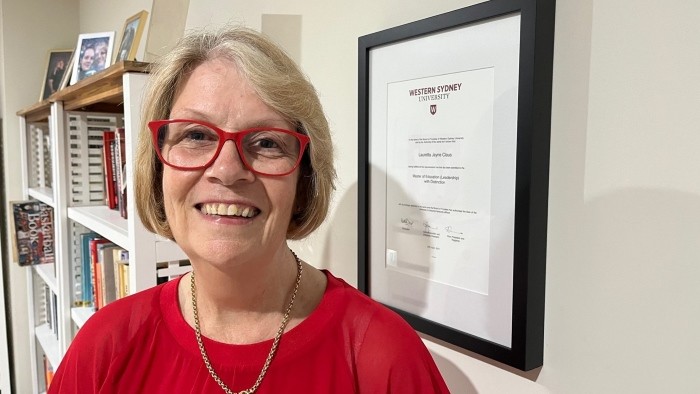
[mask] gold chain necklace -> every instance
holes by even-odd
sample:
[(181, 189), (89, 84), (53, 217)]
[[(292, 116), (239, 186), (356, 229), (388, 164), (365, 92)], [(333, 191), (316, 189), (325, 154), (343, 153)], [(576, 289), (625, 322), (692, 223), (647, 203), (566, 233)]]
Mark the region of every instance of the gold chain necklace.
[(270, 351), (266, 359), (262, 369), (255, 383), (251, 388), (235, 393), (226, 385), (214, 370), (206, 352), (201, 337), (201, 332), (199, 324), (198, 312), (195, 289), (194, 269), (191, 273), (191, 279), (190, 283), (192, 296), (192, 304), (196, 337), (199, 349), (204, 362), (211, 376), (227, 394), (252, 394), (257, 390), (263, 379), (276, 352), (280, 339), (289, 320), (291, 310), (299, 288), (303, 269), (300, 258), (292, 251), (297, 264), (297, 273), (295, 285), (289, 304), (286, 309), (282, 322), (276, 334)]

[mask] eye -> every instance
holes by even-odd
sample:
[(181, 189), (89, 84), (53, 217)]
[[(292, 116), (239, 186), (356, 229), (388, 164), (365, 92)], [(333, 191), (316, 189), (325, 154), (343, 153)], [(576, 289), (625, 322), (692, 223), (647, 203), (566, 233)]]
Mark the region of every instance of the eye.
[(214, 142), (218, 140), (218, 134), (213, 130), (207, 127), (200, 125), (195, 124), (188, 127), (184, 127), (176, 131), (177, 140), (180, 143), (191, 143)]
[(183, 139), (187, 140), (200, 141), (216, 139), (214, 134), (213, 137), (211, 131), (199, 129), (193, 129), (188, 131), (183, 135)]
[(256, 141), (253, 143), (261, 148), (268, 149), (273, 149), (278, 147), (278, 143), (273, 140), (274, 139), (268, 138), (261, 138)]

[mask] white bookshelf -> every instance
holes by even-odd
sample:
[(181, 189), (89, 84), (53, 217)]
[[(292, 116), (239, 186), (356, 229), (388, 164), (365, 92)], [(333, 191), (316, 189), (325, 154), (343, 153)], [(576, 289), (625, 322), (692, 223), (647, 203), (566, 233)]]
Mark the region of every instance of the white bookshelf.
[[(129, 252), (129, 261), (139, 261), (129, 267), (129, 288), (132, 293), (155, 286), (157, 276), (182, 274), (188, 269), (173, 262), (187, 258), (180, 248), (172, 242), (147, 231), (139, 219), (134, 203), (133, 166), (141, 114), (141, 95), (147, 79), (146, 64), (134, 62), (121, 62), (99, 73), (61, 91), (50, 98), (18, 112), (20, 118), (21, 168), (25, 198), (38, 200), (54, 208), (54, 239), (56, 262), (29, 268), (28, 275), (29, 324), (33, 331), (29, 352), (36, 358), (31, 364), (34, 392), (39, 392), (43, 378), (41, 353), (45, 355), (53, 368), (57, 369), (76, 332), (94, 313), (91, 307), (75, 307), (74, 267), (76, 254), (81, 252), (76, 241), (76, 231), (83, 229), (96, 232)], [(77, 175), (72, 170), (88, 162), (76, 164), (76, 157), (90, 156), (88, 165), (94, 165), (94, 149), (87, 143), (88, 135), (83, 129), (94, 117), (110, 127), (124, 126), (126, 166), (127, 212), (128, 220), (121, 217), (118, 211), (109, 209), (97, 190), (92, 189), (95, 175), (86, 170)], [(53, 329), (47, 322), (45, 288), (57, 297), (57, 329)], [(170, 262), (165, 269), (157, 269), (157, 262)], [(74, 149), (85, 149), (77, 155)]]
[(46, 264), (36, 265), (32, 267), (38, 275), (54, 294), (58, 293), (58, 284), (55, 273), (55, 262), (50, 264)]
[(95, 313), (91, 307), (77, 307), (71, 309), (71, 317), (73, 321), (77, 328), (83, 327), (84, 323)]
[(35, 337), (49, 361), (52, 365), (59, 365), (62, 354), (59, 349), (59, 342), (52, 330), (46, 323), (36, 326), (35, 331)]

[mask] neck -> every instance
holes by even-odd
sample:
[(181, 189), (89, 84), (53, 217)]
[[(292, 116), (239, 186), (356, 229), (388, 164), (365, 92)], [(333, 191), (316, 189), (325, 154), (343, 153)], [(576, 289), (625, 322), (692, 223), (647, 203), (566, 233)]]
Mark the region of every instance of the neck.
[[(244, 343), (267, 339), (274, 333), (287, 306), (297, 278), (297, 263), (291, 251), (285, 245), (275, 253), (255, 261), (238, 261), (235, 266), (223, 270), (210, 264), (193, 261), (195, 276), (196, 296), (202, 333), (206, 336), (228, 343)], [(180, 283), (180, 304), (187, 322), (193, 324), (192, 297), (190, 287), (190, 277), (186, 276)]]

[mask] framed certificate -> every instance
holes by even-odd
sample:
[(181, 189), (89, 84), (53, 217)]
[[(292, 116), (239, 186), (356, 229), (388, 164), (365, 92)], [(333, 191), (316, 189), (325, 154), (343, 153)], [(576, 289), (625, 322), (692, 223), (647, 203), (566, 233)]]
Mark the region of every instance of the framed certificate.
[(545, 271), (554, 16), (555, 0), (493, 0), (359, 38), (359, 217), (358, 288), (401, 314), (416, 330), (525, 371), (542, 365), (543, 352)]

